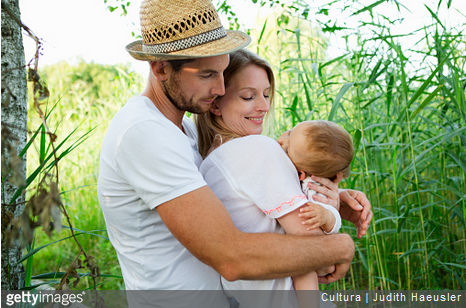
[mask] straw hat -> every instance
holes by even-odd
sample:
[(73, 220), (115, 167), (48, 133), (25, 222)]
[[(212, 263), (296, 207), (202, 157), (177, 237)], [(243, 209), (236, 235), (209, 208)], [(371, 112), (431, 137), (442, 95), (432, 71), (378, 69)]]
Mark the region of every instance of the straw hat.
[(252, 39), (246, 34), (239, 31), (225, 30), (213, 5), (211, 0), (143, 0), (140, 9), (140, 21), (143, 40), (136, 41), (126, 46), (126, 50), (137, 60), (150, 61), (184, 59), (216, 56), (230, 53), (248, 45)]

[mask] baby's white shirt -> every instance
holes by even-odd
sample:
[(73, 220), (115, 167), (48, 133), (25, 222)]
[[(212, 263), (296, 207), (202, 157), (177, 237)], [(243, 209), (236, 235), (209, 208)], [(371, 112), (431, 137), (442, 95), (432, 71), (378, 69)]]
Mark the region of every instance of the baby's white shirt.
[(341, 218), (339, 213), (336, 208), (330, 205), (320, 202), (313, 200), (312, 196), (316, 194), (325, 197), (324, 195), (313, 190), (308, 187), (308, 183), (313, 183), (317, 185), (323, 185), (311, 179), (311, 177), (306, 177), (302, 182), (302, 190), (307, 197), (310, 202), (321, 205), (322, 206), (326, 209), (331, 211), (333, 214), (335, 218), (335, 224), (333, 228), (330, 232), (322, 231), (326, 234), (334, 234), (338, 233), (341, 227)]

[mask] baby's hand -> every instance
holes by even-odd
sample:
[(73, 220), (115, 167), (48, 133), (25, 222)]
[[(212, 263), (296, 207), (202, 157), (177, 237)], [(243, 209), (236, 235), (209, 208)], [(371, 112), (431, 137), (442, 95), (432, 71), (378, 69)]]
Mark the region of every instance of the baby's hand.
[(319, 228), (320, 226), (324, 231), (329, 232), (333, 229), (335, 222), (334, 216), (332, 212), (317, 204), (308, 203), (307, 205), (302, 207), (300, 210), (299, 218), (311, 218), (302, 222), (303, 225), (308, 225), (308, 230)]

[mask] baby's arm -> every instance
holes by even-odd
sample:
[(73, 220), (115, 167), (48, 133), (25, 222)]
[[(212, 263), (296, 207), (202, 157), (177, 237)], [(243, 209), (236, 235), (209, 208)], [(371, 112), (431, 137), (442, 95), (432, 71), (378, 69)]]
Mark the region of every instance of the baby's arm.
[(307, 205), (302, 207), (300, 210), (299, 218), (304, 218), (311, 218), (310, 219), (303, 221), (302, 224), (307, 226), (307, 230), (312, 230), (320, 227), (326, 234), (335, 233), (339, 232), (334, 230), (338, 219), (337, 219), (336, 215), (339, 216), (335, 209), (336, 214), (329, 208), (325, 206), (317, 204), (309, 203)]
[(318, 228), (322, 228), (326, 234), (339, 233), (341, 226), (341, 220), (340, 213), (338, 213), (338, 209), (331, 205), (314, 200), (314, 196), (324, 197), (327, 201), (330, 195), (326, 196), (312, 189), (317, 189), (323, 185), (309, 177), (303, 180), (302, 185), (303, 192), (308, 196), (306, 197), (314, 203), (309, 203), (301, 208), (299, 217), (304, 218), (311, 218), (302, 222), (303, 224), (308, 226), (308, 230), (312, 230)]

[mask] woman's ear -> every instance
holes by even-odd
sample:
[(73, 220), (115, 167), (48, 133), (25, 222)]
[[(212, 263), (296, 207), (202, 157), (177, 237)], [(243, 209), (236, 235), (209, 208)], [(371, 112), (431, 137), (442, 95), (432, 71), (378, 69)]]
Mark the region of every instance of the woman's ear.
[(154, 61), (150, 63), (151, 69), (152, 74), (160, 81), (163, 82), (167, 80), (168, 80), (169, 72), (171, 68), (170, 64), (166, 61)]
[(298, 169), (298, 176), (300, 181), (303, 181), (307, 176), (306, 172), (302, 171), (299, 171)]
[(217, 116), (221, 116), (221, 112), (218, 106), (217, 98), (212, 104), (211, 109), (210, 107), (210, 112)]

